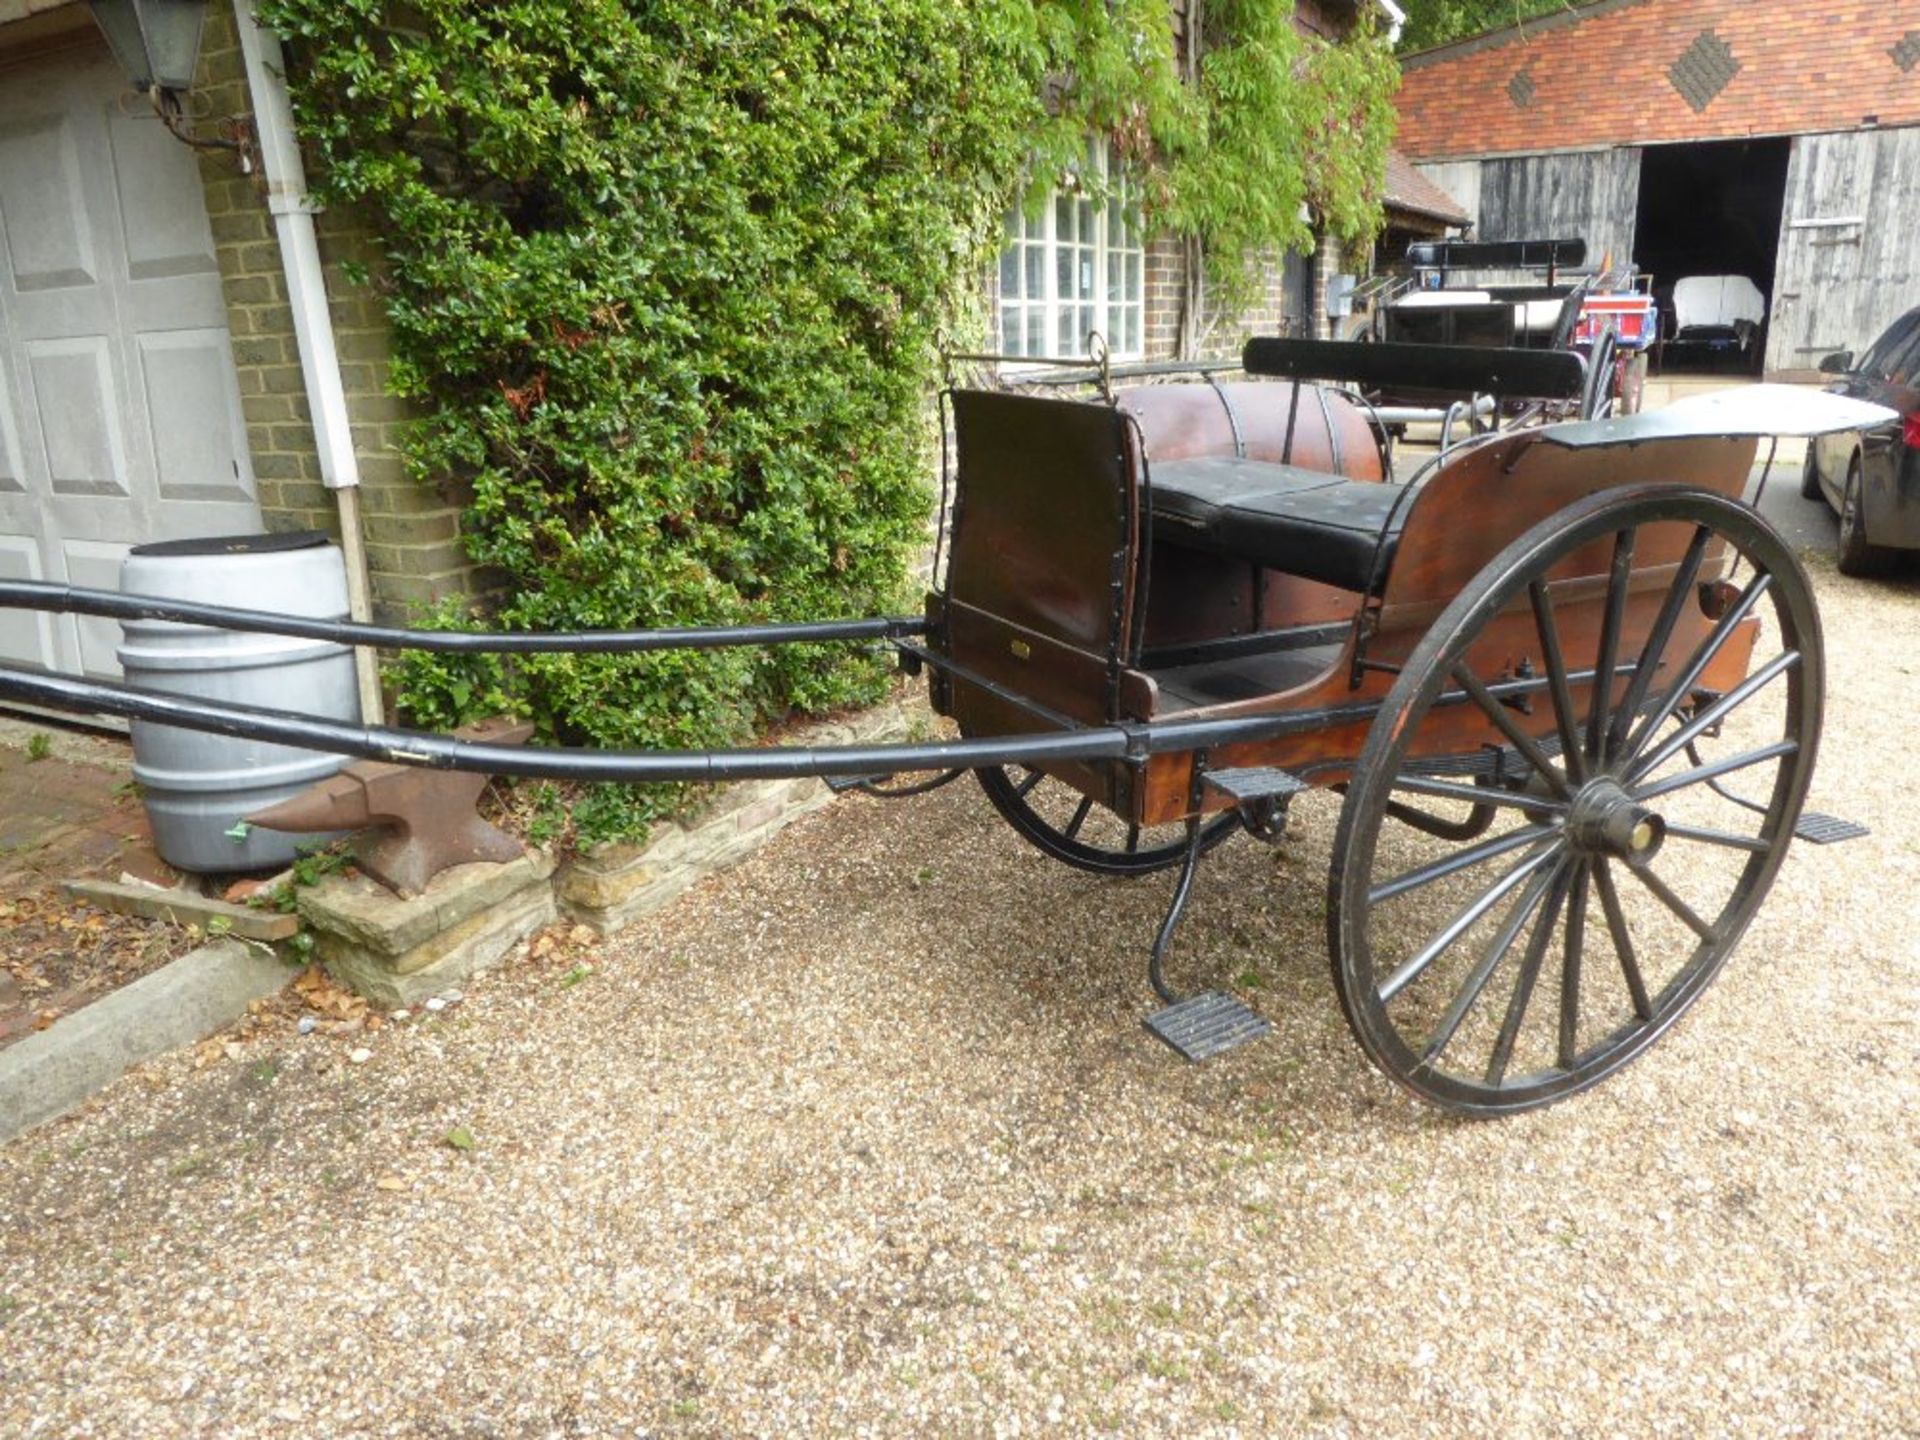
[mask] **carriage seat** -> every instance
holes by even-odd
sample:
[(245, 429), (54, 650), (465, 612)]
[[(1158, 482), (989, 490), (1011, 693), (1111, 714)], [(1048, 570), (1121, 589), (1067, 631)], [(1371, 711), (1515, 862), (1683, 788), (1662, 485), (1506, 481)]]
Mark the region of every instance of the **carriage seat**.
[(1383, 528), (1390, 524), (1384, 561), (1390, 564), (1407, 508), (1403, 487), (1349, 479), (1291, 465), (1229, 457), (1212, 456), (1163, 461), (1150, 467), (1152, 520), (1164, 538), (1353, 591), (1364, 591), (1370, 582)]

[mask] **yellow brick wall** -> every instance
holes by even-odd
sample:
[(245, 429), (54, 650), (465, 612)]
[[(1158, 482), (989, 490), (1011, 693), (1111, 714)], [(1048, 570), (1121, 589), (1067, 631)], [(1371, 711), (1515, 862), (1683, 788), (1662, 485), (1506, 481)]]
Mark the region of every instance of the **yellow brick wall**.
[[(415, 606), (472, 588), (472, 569), (457, 541), (461, 499), (456, 492), (408, 477), (399, 456), (408, 407), (387, 393), (388, 329), (377, 286), (381, 257), (372, 231), (357, 214), (328, 211), (318, 215), (316, 226), (361, 482), (368, 557), (377, 609), (384, 619), (403, 619)], [(278, 243), (258, 177), (242, 176), (228, 152), (207, 151), (199, 162), (223, 284), (250, 450), (267, 529), (318, 529), (338, 535), (337, 509), (321, 478)], [(193, 105), (196, 115), (219, 117), (249, 114), (253, 110), (232, 9), (217, 2), (209, 8)], [(356, 284), (345, 272), (350, 265), (368, 272), (370, 283)]]

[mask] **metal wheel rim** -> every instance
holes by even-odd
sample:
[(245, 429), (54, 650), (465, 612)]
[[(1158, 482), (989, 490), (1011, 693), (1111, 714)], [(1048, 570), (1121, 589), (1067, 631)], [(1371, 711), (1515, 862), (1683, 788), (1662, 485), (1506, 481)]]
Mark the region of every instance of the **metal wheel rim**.
[[(1640, 487), (1591, 497), (1529, 531), (1499, 556), (1445, 610), (1409, 659), (1370, 732), (1342, 811), (1330, 877), (1329, 936), (1336, 987), (1354, 1037), (1388, 1076), (1428, 1101), (1463, 1114), (1490, 1116), (1536, 1107), (1578, 1092), (1611, 1074), (1658, 1039), (1709, 984), (1749, 923), (1779, 870), (1811, 776), (1819, 729), (1822, 673), (1819, 628), (1810, 588), (1798, 562), (1765, 522), (1735, 501), (1678, 487)], [(1406, 991), (1382, 997), (1400, 979), (1397, 971), (1380, 972), (1373, 949), (1375, 868), (1386, 803), (1406, 781), (1401, 765), (1410, 739), (1476, 634), (1509, 603), (1530, 597), (1529, 583), (1578, 546), (1665, 521), (1689, 522), (1735, 548), (1750, 571), (1769, 577), (1764, 590), (1783, 650), (1797, 658), (1776, 677), (1791, 752), (1775, 756), (1764, 818), (1747, 842), (1765, 847), (1749, 853), (1704, 935), (1669, 972), (1645, 982), (1645, 1011), (1583, 1044), (1578, 1043), (1578, 994), (1599, 872), (1608, 871), (1615, 898), (1600, 896), (1615, 960), (1621, 945), (1613, 926), (1620, 888), (1632, 884), (1625, 861), (1581, 855), (1570, 863), (1571, 842), (1513, 847), (1516, 869), (1539, 849), (1551, 852), (1491, 909), (1504, 917), (1432, 1032), (1410, 1040), (1390, 1012)], [(1518, 1004), (1523, 1021), (1548, 954), (1572, 970), (1576, 1041), (1551, 1067), (1518, 1076), (1467, 1078), (1443, 1036), (1458, 1006)], [(1611, 768), (1625, 772), (1668, 745), (1673, 736), (1659, 727), (1627, 749)], [(1493, 961), (1474, 998), (1467, 991), (1508, 925), (1531, 902), (1527, 923)], [(1547, 934), (1540, 956), (1531, 960), (1534, 935)], [(1570, 979), (1564, 969), (1558, 982), (1563, 1009)], [(1764, 785), (1765, 769), (1751, 778), (1750, 790)]]
[[(994, 807), (1026, 841), (1056, 860), (1099, 875), (1139, 876), (1171, 868), (1183, 860), (1186, 840), (1183, 823), (1158, 827), (1137, 837), (1134, 848), (1128, 850), (1124, 836), (1111, 836), (1113, 843), (1104, 843), (1101, 830), (1088, 831), (1073, 818), (1089, 823), (1100, 808), (1063, 783), (1025, 766), (1017, 777), (1007, 766), (976, 769), (976, 777)], [(1202, 849), (1211, 849), (1238, 828), (1238, 814), (1231, 812), (1207, 822), (1202, 833)], [(1058, 822), (1040, 809), (1055, 791), (1067, 792), (1073, 798)]]

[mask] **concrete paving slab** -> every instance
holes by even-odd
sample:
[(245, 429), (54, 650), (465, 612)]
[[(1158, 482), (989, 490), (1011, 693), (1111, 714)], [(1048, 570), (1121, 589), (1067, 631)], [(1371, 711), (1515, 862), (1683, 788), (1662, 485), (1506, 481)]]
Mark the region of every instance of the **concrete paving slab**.
[(209, 944), (110, 994), (0, 1052), (0, 1143), (76, 1107), (133, 1065), (199, 1039), (244, 1012), (249, 1002), (278, 991), (298, 972), (277, 958), (236, 941)]

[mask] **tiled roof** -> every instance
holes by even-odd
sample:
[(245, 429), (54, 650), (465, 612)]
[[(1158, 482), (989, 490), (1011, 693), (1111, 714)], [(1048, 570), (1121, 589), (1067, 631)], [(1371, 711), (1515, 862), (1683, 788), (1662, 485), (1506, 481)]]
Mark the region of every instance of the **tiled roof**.
[(1920, 124), (1920, 0), (1599, 0), (1570, 10), (1404, 58), (1397, 145), (1416, 160), (1645, 143), (1716, 139)]
[(1472, 219), (1452, 197), (1416, 169), (1412, 162), (1397, 149), (1389, 149), (1385, 181), (1385, 204), (1387, 208), (1441, 221), (1451, 225), (1465, 225)]

